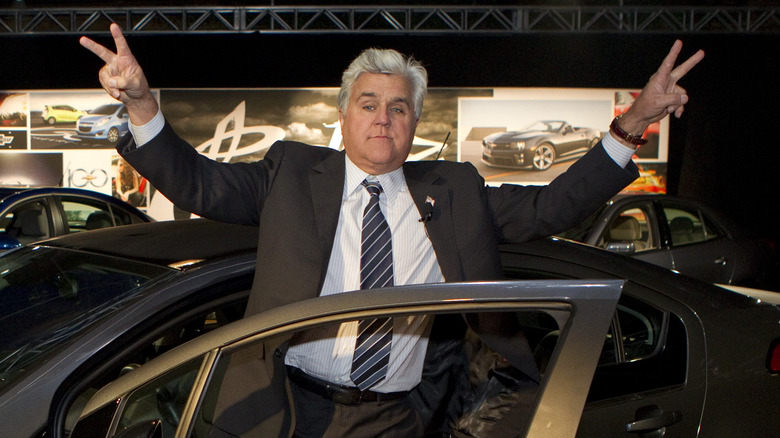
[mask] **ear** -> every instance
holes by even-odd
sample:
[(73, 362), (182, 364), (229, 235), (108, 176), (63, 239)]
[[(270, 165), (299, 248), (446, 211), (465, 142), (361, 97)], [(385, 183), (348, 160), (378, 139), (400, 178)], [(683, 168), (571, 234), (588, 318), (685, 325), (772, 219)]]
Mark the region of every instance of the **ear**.
[(344, 116), (344, 115), (341, 109), (340, 108), (338, 112), (339, 124), (341, 130), (343, 135)]

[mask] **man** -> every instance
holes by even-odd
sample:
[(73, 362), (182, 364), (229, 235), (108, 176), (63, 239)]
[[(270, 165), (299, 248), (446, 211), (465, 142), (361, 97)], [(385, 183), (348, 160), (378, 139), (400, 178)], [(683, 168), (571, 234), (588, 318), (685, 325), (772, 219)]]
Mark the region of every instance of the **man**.
[[(145, 78), (117, 24), (110, 25), (117, 53), (83, 37), (80, 43), (106, 62), (99, 74), (101, 84), (111, 96), (122, 101), (129, 111), (133, 137), (128, 136), (116, 147), (126, 160), (177, 206), (214, 220), (258, 225), (260, 232), (255, 283), (246, 313), (253, 313), (310, 297), (372, 287), (361, 272), (367, 250), (361, 249), (364, 216), (370, 215), (386, 240), (381, 246), (381, 279), (375, 280), (379, 286), (454, 281), (500, 279), (502, 274), (496, 245), (503, 242), (520, 242), (553, 234), (572, 227), (639, 175), (631, 157), (646, 127), (671, 113), (679, 117), (688, 98), (676, 82), (704, 56), (701, 51), (674, 69), (682, 43), (677, 42), (629, 111), (612, 125), (611, 134), (547, 187), (487, 187), (472, 164), (439, 161), (407, 162), (427, 87), (427, 74), (420, 64), (393, 51), (368, 49), (345, 70), (339, 95), (339, 115), (345, 151), (280, 141), (270, 148), (263, 160), (253, 163), (224, 164), (208, 160), (177, 136), (161, 114)], [(363, 321), (305, 333), (293, 340), (284, 360), (290, 371), (291, 388), (296, 409), (295, 436), (420, 436), (430, 417), (411, 407), (411, 394), (419, 394), (431, 325), (427, 317), (401, 321), (368, 322), (382, 328), (381, 358), (370, 361), (372, 380), (367, 384), (357, 364)], [(520, 354), (513, 364), (533, 378), (534, 370), (521, 365), (527, 355)], [(344, 397), (333, 397), (328, 387), (347, 397), (356, 394), (357, 403), (343, 403)], [(483, 331), (490, 332), (489, 326), (474, 321)]]

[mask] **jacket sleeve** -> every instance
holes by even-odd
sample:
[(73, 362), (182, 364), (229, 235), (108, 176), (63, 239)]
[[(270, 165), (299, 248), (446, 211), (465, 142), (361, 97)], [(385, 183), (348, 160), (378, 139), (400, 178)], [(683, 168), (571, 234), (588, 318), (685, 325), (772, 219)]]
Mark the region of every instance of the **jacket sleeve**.
[(587, 154), (571, 165), (569, 169), (545, 186), (525, 186), (505, 184), (499, 187), (487, 187), (488, 206), (493, 216), (498, 243), (521, 242), (549, 236), (566, 230), (579, 223), (638, 177), (638, 169), (632, 161), (623, 169), (613, 161), (600, 143)]
[(220, 163), (200, 154), (189, 144), (175, 133), (167, 120), (164, 128), (153, 140), (136, 148), (131, 135), (127, 135), (117, 146), (117, 150), (130, 165), (179, 208), (209, 219), (226, 222), (253, 225), (258, 224), (260, 212), (271, 185), (275, 170), (281, 160), (284, 148), (278, 143), (271, 147), (263, 160), (252, 163)]

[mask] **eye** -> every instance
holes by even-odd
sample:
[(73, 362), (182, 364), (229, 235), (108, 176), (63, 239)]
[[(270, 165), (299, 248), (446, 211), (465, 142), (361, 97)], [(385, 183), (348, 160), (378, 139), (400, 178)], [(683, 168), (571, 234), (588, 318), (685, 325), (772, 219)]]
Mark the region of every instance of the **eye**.
[(364, 109), (368, 111), (372, 111), (376, 109), (375, 108), (373, 105), (364, 105), (363, 108)]

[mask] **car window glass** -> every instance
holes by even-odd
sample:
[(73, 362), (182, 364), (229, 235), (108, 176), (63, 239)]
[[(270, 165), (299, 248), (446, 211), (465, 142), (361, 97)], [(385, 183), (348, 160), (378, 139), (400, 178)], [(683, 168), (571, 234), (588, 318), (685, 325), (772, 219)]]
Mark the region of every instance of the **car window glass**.
[(615, 317), (609, 331), (599, 365), (607, 365), (630, 362), (646, 358), (656, 352), (661, 346), (661, 336), (665, 327), (666, 315), (660, 310), (632, 297), (624, 295), (618, 304)]
[(113, 214), (114, 210), (109, 208), (108, 204), (102, 201), (84, 199), (72, 197), (62, 197), (62, 205), (66, 215), (69, 228), (71, 233), (110, 227), (123, 224), (128, 220), (124, 219), (117, 220), (116, 216)]
[(656, 247), (655, 243), (656, 239), (654, 235), (652, 217), (649, 211), (644, 207), (633, 207), (622, 211), (611, 220), (599, 244), (600, 247), (610, 250), (616, 250), (620, 252), (640, 252), (655, 249)]
[[(425, 385), (441, 385), (436, 393), (443, 395), (435, 407), (444, 411), (436, 413), (427, 403), (431, 401), (413, 396), (415, 405), (423, 415), (436, 416), (437, 429), (453, 428), (466, 436), (489, 432), (500, 436), (521, 434), (535, 401), (540, 378), (534, 365), (517, 364), (513, 350), (506, 347), (519, 339), (531, 346), (536, 358), (543, 356), (548, 361), (554, 357), (560, 328), (556, 318), (545, 312), (523, 310), (511, 312), (459, 315), (442, 315), (444, 327), (435, 324), (429, 336), (436, 360), (427, 363), (423, 375), (433, 376)], [(283, 363), (284, 353), (298, 335), (285, 335), (228, 349), (218, 356), (216, 363), (211, 369), (206, 388), (192, 403), (198, 403), (192, 422), (179, 426), (191, 428), (191, 436), (208, 436), (214, 432), (233, 434), (237, 436), (277, 436), (279, 431), (289, 427), (295, 416), (288, 392), (288, 369)], [(177, 426), (203, 357), (179, 366), (133, 391), (122, 405), (118, 432), (142, 422), (162, 421), (164, 436)], [(491, 329), (483, 328), (480, 335), (466, 326), (466, 319), (472, 324), (494, 323), (497, 319), (502, 321), (502, 342), (490, 337)], [(264, 367), (259, 358), (273, 358), (274, 367)], [(518, 329), (523, 335), (512, 340)], [(328, 326), (318, 328), (327, 331)]]
[[(459, 319), (460, 324), (451, 319), (445, 324), (446, 330), (432, 332), (429, 357), (435, 356), (438, 360), (426, 363), (426, 375), (440, 375), (455, 372), (451, 379), (431, 379), (439, 385), (437, 393), (454, 395), (452, 399), (443, 400), (440, 407), (448, 412), (448, 419), (441, 418), (439, 428), (453, 428), (466, 437), (489, 431), (500, 436), (517, 434), (521, 432), (537, 393), (538, 365), (545, 366), (553, 355), (557, 341), (558, 327), (554, 319), (545, 313), (531, 311), (467, 315), (472, 326), (502, 319), (504, 327), (515, 327), (501, 333), (508, 337), (521, 328), (524, 342), (528, 342), (537, 361), (532, 372), (526, 373), (516, 364), (521, 359), (511, 360), (499, 351), (504, 347), (491, 348), (488, 344), (489, 335), (481, 336), (471, 329), (465, 329), (461, 315), (448, 315)], [(207, 436), (216, 430), (239, 434), (243, 431), (278, 427), (282, 417), (293, 418), (294, 414), (289, 411), (290, 401), (268, 396), (274, 386), (266, 371), (252, 369), (258, 364), (254, 358), (269, 355), (268, 348), (281, 358), (290, 342), (275, 341), (260, 345), (256, 344), (233, 351), (220, 357), (218, 366), (212, 376), (195, 418), (194, 436)], [(248, 415), (239, 405), (248, 401), (250, 406), (263, 406), (262, 412), (255, 411), (255, 415)], [(276, 377), (288, 373), (280, 359), (274, 371)], [(425, 415), (435, 415), (421, 398), (419, 410)], [(257, 377), (257, 388), (247, 384), (246, 371)], [(301, 338), (309, 339), (308, 333)], [(292, 336), (293, 344), (298, 337)], [(527, 374), (535, 374), (533, 379)]]
[(6, 212), (0, 220), (1, 231), (5, 232), (8, 237), (18, 240), (20, 243), (25, 244), (52, 237), (52, 232), (50, 218), (50, 211), (43, 201), (33, 201), (21, 204)]
[[(688, 342), (688, 335), (680, 317), (670, 312), (665, 311), (636, 297), (641, 295), (642, 286), (628, 281), (618, 302), (615, 314), (604, 345), (588, 398), (589, 402), (630, 395), (645, 391), (671, 387), (683, 384), (688, 366), (687, 346)], [(527, 269), (505, 269), (505, 276), (514, 279), (551, 279), (572, 278), (549, 272)]]
[(195, 381), (196, 375), (203, 358), (197, 358), (168, 372), (135, 390), (128, 396), (126, 404), (118, 420), (117, 433), (143, 423), (149, 424), (156, 420), (162, 425), (162, 437), (173, 437)]
[(244, 312), (248, 292), (227, 296), (229, 292), (225, 291), (220, 295), (226, 295), (224, 300), (217, 299), (205, 306), (197, 306), (196, 300), (188, 300), (192, 309), (176, 311), (176, 315), (160, 315), (158, 319), (167, 320), (169, 324), (158, 324), (147, 334), (143, 340), (136, 340), (132, 348), (122, 350), (122, 354), (113, 354), (110, 360), (112, 364), (106, 368), (106, 361), (100, 361), (105, 370), (84, 384), (85, 388), (81, 390), (68, 410), (63, 428), (66, 434), (72, 429), (87, 402), (98, 389), (118, 377), (139, 367), (145, 363), (180, 345), (201, 335), (240, 319)]
[(56, 351), (105, 315), (121, 310), (126, 303), (132, 302), (139, 287), (147, 282), (174, 271), (166, 268), (82, 252), (43, 247), (19, 249), (0, 257), (0, 306), (3, 310), (0, 320), (0, 391), (25, 375)]
[(671, 207), (666, 205), (664, 212), (670, 231), (673, 246), (680, 246), (710, 240), (720, 236), (720, 234), (717, 229), (709, 219), (704, 216), (700, 210), (693, 208)]
[[(591, 386), (587, 401), (592, 402), (654, 390), (673, 387), (684, 384), (688, 367), (687, 346), (687, 334), (681, 319), (673, 314), (663, 314), (664, 318), (655, 339), (648, 338), (654, 332), (641, 326), (650, 323), (653, 328), (652, 317), (662, 315), (643, 303), (637, 308), (630, 307), (641, 302), (635, 301), (626, 305), (619, 303), (618, 316), (619, 322), (612, 326)], [(623, 304), (627, 301), (620, 297)], [(635, 354), (638, 358), (632, 359)]]

